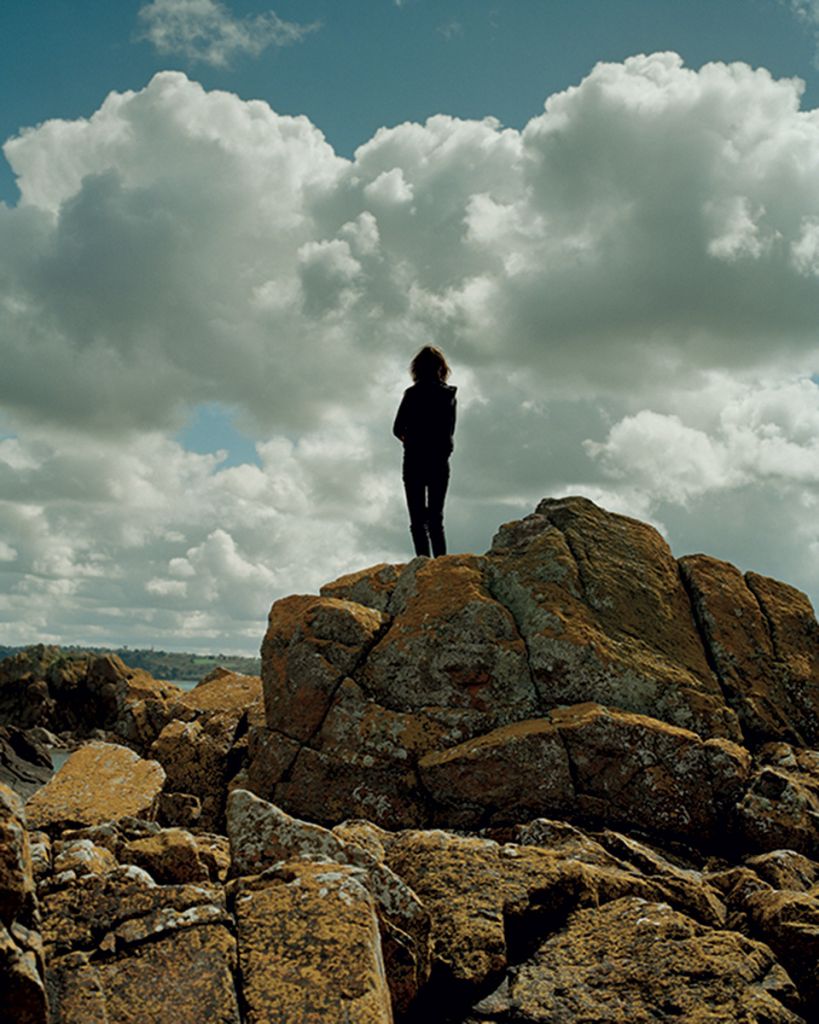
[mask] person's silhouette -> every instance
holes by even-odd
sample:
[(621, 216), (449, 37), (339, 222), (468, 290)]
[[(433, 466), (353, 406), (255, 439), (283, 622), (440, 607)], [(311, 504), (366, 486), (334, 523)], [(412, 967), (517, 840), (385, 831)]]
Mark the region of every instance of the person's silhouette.
[(447, 554), (443, 520), (443, 509), (449, 478), (449, 457), (452, 451), (456, 414), (456, 388), (446, 383), (450, 370), (443, 353), (435, 347), (427, 346), (418, 351), (409, 368), (415, 383), (405, 391), (393, 425), (393, 433), (404, 445), (403, 478), (410, 521), (410, 531), (417, 555), (429, 555), (431, 546), (433, 556)]

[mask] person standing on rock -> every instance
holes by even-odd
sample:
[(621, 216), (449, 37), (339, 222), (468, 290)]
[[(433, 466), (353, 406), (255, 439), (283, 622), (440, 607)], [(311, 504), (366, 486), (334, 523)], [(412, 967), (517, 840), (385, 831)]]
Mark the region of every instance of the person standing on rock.
[(449, 457), (452, 453), (456, 414), (456, 388), (445, 383), (451, 371), (442, 352), (433, 346), (425, 346), (417, 354), (409, 367), (414, 384), (405, 391), (393, 425), (393, 433), (402, 442), (404, 449), (402, 473), (410, 521), (410, 531), (417, 555), (436, 556), (447, 554), (443, 520), (443, 510), (449, 478)]

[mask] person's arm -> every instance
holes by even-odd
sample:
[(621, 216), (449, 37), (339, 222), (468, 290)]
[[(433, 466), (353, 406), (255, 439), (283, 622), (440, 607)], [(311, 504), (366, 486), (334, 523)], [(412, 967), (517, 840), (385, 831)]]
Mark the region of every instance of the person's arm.
[(393, 434), (403, 443), (405, 439), (406, 431), (406, 409), (407, 397), (405, 392), (396, 415), (393, 426)]
[(456, 420), (456, 407), (457, 405), (456, 396), (453, 390), (450, 412), (449, 430), (450, 446), (450, 454), (454, 448), (454, 435)]

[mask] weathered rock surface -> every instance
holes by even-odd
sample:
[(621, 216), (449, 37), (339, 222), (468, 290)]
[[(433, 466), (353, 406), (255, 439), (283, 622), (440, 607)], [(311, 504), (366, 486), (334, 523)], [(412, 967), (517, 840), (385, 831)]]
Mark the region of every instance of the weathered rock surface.
[(695, 734), (641, 715), (627, 714), (590, 703), (557, 710), (548, 718), (516, 723), (438, 754), (430, 754), (420, 760), (420, 779), (439, 808), (442, 821), (473, 827), (500, 821), (513, 822), (548, 814), (567, 813), (708, 843), (719, 835), (750, 771), (750, 757), (745, 749), (723, 739), (702, 740)]
[(293, 596), (276, 602), (270, 612), (268, 629), (263, 644), (264, 656), (262, 678), (267, 723), (268, 727), (300, 741), (305, 741), (313, 736), (323, 721), (338, 684), (354, 670), (383, 627), (385, 617), (378, 611), (353, 602), (330, 598)]
[(660, 1020), (686, 1021), (742, 1021), (751, 1024), (797, 1024), (804, 1019), (787, 1006), (797, 1001), (796, 989), (768, 947), (732, 932), (706, 929), (662, 903), (654, 903), (635, 897), (626, 897), (597, 908), (578, 911), (569, 919), (566, 929), (546, 940), (531, 958), (512, 971), (500, 989), (479, 1003), (469, 1021), (525, 1021), (534, 1024), (573, 1024), (603, 1022), (646, 1024)]
[(819, 751), (798, 749), (782, 743), (763, 746), (758, 752), (750, 783), (736, 808), (737, 830), (744, 847), (760, 851), (788, 848), (810, 855), (819, 855)]
[(816, 746), (819, 741), (819, 630), (811, 607), (805, 595), (786, 584), (750, 573), (743, 576), (733, 565), (701, 554), (680, 559), (680, 568), (692, 598), (694, 610), (726, 698), (737, 713), (747, 740), (753, 744), (779, 738), (803, 746)]
[(645, 714), (706, 735), (740, 739), (736, 715), (727, 705), (709, 664), (677, 565), (665, 541), (651, 526), (626, 517), (611, 515), (584, 498), (544, 499), (531, 516), (500, 528), (489, 555), (493, 568), (493, 592), (513, 613), (527, 645), (530, 665), (543, 708), (592, 701)]
[(145, 872), (133, 867), (122, 867), (103, 875), (92, 874), (76, 880), (72, 885), (47, 892), (42, 901), (43, 933), (48, 961), (47, 976), (53, 1019), (70, 1024), (83, 1024), (86, 1020), (124, 1021), (240, 1022), (235, 986), (236, 944), (227, 927), (229, 922), (223, 890), (204, 886), (157, 886)]
[(94, 741), (83, 746), (73, 753), (47, 785), (36, 792), (26, 805), (26, 814), (30, 827), (49, 831), (94, 824), (127, 816), (150, 818), (154, 815), (157, 800), (165, 779), (165, 774), (159, 762), (142, 759), (130, 749), (112, 744)]
[(378, 923), (372, 896), (361, 880), (362, 870), (339, 864), (301, 862), (281, 864), (264, 877), (240, 879), (233, 887), (233, 904), (236, 918), (244, 996), (250, 1021), (288, 1020), (298, 1024), (320, 1021), (330, 1024), (392, 1024), (393, 1016), (382, 956)]
[(331, 831), (312, 823), (292, 818), (281, 810), (246, 791), (236, 790), (231, 794), (228, 804), (227, 823), (231, 849), (231, 873), (244, 876), (265, 872), (276, 865), (301, 860), (329, 865), (338, 864), (354, 866), (359, 869), (358, 879), (372, 897), (381, 927), (388, 982), (394, 1007), (400, 1011), (406, 1010), (426, 981), (429, 973), (429, 915), (418, 897), (385, 863), (383, 847), (361, 828)]
[(237, 716), (229, 711), (224, 713), (214, 712), (191, 721), (174, 720), (168, 723), (150, 748), (150, 756), (162, 765), (166, 776), (164, 785), (168, 793), (183, 793), (193, 797), (199, 802), (198, 824), (206, 828), (218, 828), (222, 824), (227, 781), (230, 776), (229, 762), (237, 731)]

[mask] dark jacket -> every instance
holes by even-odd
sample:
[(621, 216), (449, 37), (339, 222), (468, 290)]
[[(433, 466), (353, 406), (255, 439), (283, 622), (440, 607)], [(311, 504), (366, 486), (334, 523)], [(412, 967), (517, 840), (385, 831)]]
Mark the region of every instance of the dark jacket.
[(398, 410), (393, 427), (393, 434), (403, 441), (406, 455), (448, 456), (452, 452), (456, 415), (456, 387), (434, 380), (422, 380), (409, 387), (405, 392)]

